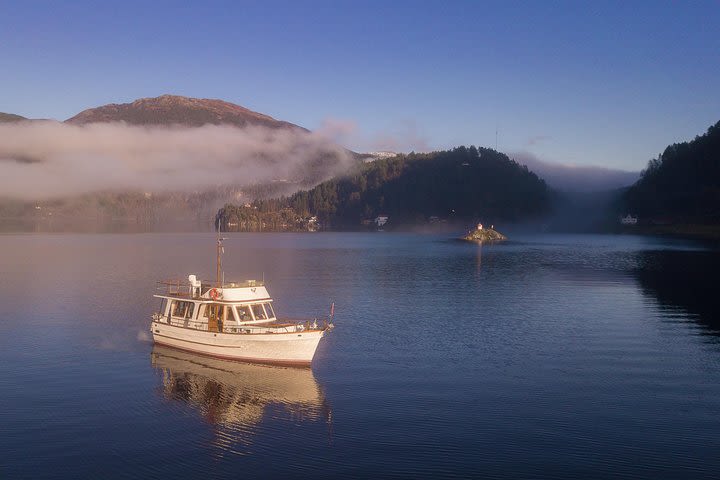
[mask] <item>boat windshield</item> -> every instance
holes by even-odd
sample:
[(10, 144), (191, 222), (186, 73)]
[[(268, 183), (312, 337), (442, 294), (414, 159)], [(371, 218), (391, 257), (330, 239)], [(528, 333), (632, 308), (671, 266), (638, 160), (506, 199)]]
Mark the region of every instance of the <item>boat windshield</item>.
[(252, 309), (254, 316), (256, 320), (262, 320), (267, 319), (267, 316), (262, 306), (262, 304), (254, 304), (253, 306), (252, 304)]
[(269, 318), (276, 318), (276, 316), (271, 303), (266, 303), (265, 305), (264, 303), (265, 310)]
[(250, 321), (253, 319), (252, 318), (249, 306), (245, 305), (241, 305), (243, 306), (237, 306), (236, 309), (238, 319), (242, 322), (246, 321)]

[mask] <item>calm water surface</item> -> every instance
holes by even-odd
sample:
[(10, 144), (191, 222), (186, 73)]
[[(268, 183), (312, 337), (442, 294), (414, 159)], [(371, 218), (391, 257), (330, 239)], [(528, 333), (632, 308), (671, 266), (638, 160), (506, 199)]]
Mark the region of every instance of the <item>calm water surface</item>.
[(330, 302), (336, 302), (336, 328), (321, 344), (312, 370), (234, 364), (152, 347), (147, 322), (158, 301), (151, 297), (156, 280), (196, 273), (207, 279), (213, 277), (214, 245), (211, 234), (61, 235), (0, 235), (0, 478), (126, 478), (349, 477), (718, 478), (720, 474), (720, 322), (716, 288), (720, 254), (699, 244), (631, 236), (519, 236), (507, 244), (480, 247), (428, 234), (230, 234), (225, 262), (228, 279), (266, 278), (280, 314), (298, 317), (326, 315)]

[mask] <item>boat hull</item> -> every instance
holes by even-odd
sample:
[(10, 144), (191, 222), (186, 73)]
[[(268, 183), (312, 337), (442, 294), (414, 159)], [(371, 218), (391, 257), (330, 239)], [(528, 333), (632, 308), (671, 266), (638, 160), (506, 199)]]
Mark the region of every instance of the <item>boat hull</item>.
[(303, 366), (310, 366), (318, 345), (325, 332), (320, 330), (286, 333), (258, 334), (239, 334), (217, 333), (173, 326), (165, 323), (151, 322), (151, 328), (154, 342), (157, 344), (219, 358), (257, 363)]

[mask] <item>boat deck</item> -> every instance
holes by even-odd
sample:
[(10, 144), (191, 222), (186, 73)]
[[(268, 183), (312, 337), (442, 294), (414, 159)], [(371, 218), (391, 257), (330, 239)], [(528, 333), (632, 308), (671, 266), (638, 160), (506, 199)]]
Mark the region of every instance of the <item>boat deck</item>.
[(271, 334), (294, 333), (319, 331), (323, 331), (329, 328), (327, 321), (320, 323), (317, 319), (309, 320), (288, 321), (288, 319), (257, 324), (247, 324), (219, 325), (217, 330), (209, 328), (208, 323), (198, 321), (191, 319), (184, 319), (172, 318), (168, 321), (167, 317), (159, 316), (154, 318), (155, 323), (164, 324), (196, 331), (207, 331), (230, 334)]

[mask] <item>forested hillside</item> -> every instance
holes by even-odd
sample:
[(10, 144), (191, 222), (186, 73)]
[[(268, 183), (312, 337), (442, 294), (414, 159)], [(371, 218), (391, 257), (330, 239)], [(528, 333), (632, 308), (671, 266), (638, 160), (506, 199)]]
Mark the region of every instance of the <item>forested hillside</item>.
[[(381, 214), (388, 215), (394, 224), (424, 223), (432, 217), (445, 220), (517, 221), (545, 213), (549, 204), (549, 192), (543, 180), (505, 155), (490, 149), (471, 147), (428, 153), (412, 153), (361, 165), (353, 174), (327, 181), (308, 191), (301, 191), (289, 197), (254, 202), (251, 208), (259, 215), (275, 215), (282, 210), (288, 218), (292, 215), (299, 217), (317, 216), (322, 223), (341, 228), (357, 226), (363, 221)], [(246, 207), (227, 205), (217, 213), (219, 225), (235, 224), (249, 213)]]
[(641, 177), (625, 194), (625, 205), (629, 211), (646, 218), (677, 222), (716, 223), (720, 220), (720, 121), (709, 128), (707, 132), (691, 141), (668, 146), (662, 154), (649, 162), (647, 169), (642, 172)]

